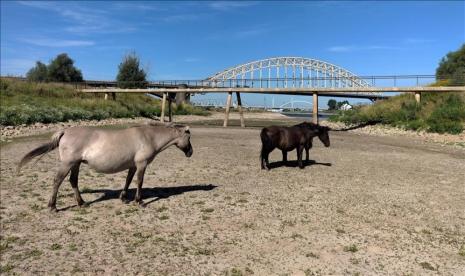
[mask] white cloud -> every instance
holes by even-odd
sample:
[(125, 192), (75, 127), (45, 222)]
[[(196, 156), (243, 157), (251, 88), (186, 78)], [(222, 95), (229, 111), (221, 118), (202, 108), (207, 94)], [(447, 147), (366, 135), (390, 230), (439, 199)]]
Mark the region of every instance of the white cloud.
[(333, 52), (349, 52), (360, 51), (379, 50), (398, 50), (402, 49), (401, 47), (397, 47), (385, 45), (369, 45), (363, 46), (353, 45), (350, 45), (346, 46), (334, 46), (327, 48), (328, 51)]
[(186, 59), (185, 57), (184, 62), (191, 63), (192, 63), (200, 61), (200, 60), (199, 58), (189, 57), (187, 58)]
[(113, 6), (118, 9), (128, 10), (129, 9), (133, 10), (146, 11), (155, 11), (166, 10), (158, 5), (157, 4), (156, 6), (154, 2), (128, 2), (130, 3), (123, 2), (119, 2), (113, 5)]
[(215, 2), (211, 2), (207, 5), (212, 9), (222, 11), (227, 11), (240, 8), (244, 8), (256, 5), (259, 3), (256, 1), (213, 1)]
[(38, 39), (23, 39), (21, 40), (25, 42), (33, 45), (47, 47), (73, 47), (90, 46), (95, 45), (95, 41), (83, 40), (70, 40), (54, 39), (44, 38), (40, 38)]
[(406, 38), (405, 40), (404, 38), (404, 43), (409, 44), (423, 44), (435, 42), (436, 41), (431, 39), (415, 38)]
[(16, 76), (23, 75), (31, 68), (35, 65), (36, 61), (37, 60), (27, 59), (16, 59), (12, 58), (14, 59), (1, 59), (1, 72), (2, 76), (12, 75)]
[(191, 21), (199, 19), (202, 16), (199, 14), (179, 14), (177, 15), (170, 15), (159, 17), (161, 20), (167, 23), (175, 23), (187, 21)]
[(98, 33), (110, 33), (131, 32), (137, 29), (133, 26), (129, 26), (124, 22), (110, 16), (107, 11), (100, 9), (91, 9), (77, 3), (80, 2), (52, 2), (42, 1), (44, 2), (34, 1), (29, 2), (23, 1), (19, 1), (20, 4), (34, 8), (46, 10), (54, 12), (58, 14), (66, 21), (67, 21), (71, 24), (67, 26), (63, 26), (64, 30), (73, 33), (81, 34)]

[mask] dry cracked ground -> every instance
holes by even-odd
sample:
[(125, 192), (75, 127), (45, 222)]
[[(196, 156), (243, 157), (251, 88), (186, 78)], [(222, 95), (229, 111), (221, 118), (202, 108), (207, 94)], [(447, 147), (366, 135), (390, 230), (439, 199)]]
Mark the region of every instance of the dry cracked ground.
[[(87, 208), (76, 208), (69, 182), (64, 182), (59, 192), (58, 213), (50, 213), (46, 207), (57, 162), (56, 152), (46, 156), (36, 164), (27, 166), (18, 177), (15, 173), (15, 165), (21, 156), (46, 140), (45, 136), (16, 140), (1, 147), (1, 274), (73, 274), (211, 275), (465, 275), (465, 150), (423, 142), (410, 138), (366, 136), (349, 132), (331, 133), (331, 148), (326, 148), (315, 139), (310, 161), (303, 171), (291, 163), (288, 167), (276, 162), (271, 172), (259, 170), (259, 129), (192, 127), (194, 154), (189, 160), (179, 149), (171, 148), (159, 155), (148, 168), (143, 191), (146, 207), (122, 203), (117, 197), (125, 179), (125, 173), (106, 175), (96, 173), (82, 165), (79, 184), (85, 200), (91, 203)], [(280, 152), (274, 151), (271, 157), (272, 162), (281, 160)], [(295, 159), (295, 151), (288, 156)], [(134, 185), (130, 194), (134, 196)]]

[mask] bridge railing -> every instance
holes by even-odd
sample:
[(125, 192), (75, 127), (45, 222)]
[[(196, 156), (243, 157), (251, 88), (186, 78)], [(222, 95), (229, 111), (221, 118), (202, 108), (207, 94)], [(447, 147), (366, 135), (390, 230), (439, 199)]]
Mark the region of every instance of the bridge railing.
[[(333, 77), (329, 76), (309, 77), (266, 78), (230, 79), (182, 80), (166, 80), (139, 82), (124, 82), (125, 86), (129, 87), (152, 88), (177, 88), (181, 87), (200, 88), (292, 88), (297, 88), (301, 87), (308, 88), (312, 87), (323, 88), (335, 88), (360, 87), (360, 80), (366, 87), (409, 87), (428, 86), (437, 82), (447, 85), (465, 86), (465, 78), (460, 81), (456, 80), (452, 83), (448, 78), (438, 78), (434, 75), (390, 75), (388, 76), (369, 76), (347, 77)], [(114, 88), (119, 87), (121, 82), (112, 81), (90, 80), (77, 83), (67, 83), (78, 89), (97, 88)], [(14, 78), (19, 80), (28, 81), (24, 78)]]
[[(329, 76), (294, 78), (268, 78), (238, 79), (186, 80), (163, 80), (146, 82), (143, 87), (150, 88), (176, 88), (181, 87), (202, 88), (296, 88), (302, 87), (305, 88), (315, 87), (322, 88), (333, 88), (360, 87), (360, 81), (361, 79), (366, 87), (409, 87), (428, 86), (439, 81), (445, 83), (449, 82), (447, 78), (438, 78), (434, 75), (391, 75), (389, 76), (362, 76), (349, 78), (345, 77), (327, 77)], [(118, 87), (118, 82), (92, 81), (77, 84), (80, 88), (99, 87)], [(456, 80), (455, 85), (465, 85), (465, 82), (457, 82)], [(138, 83), (130, 82), (129, 84), (137, 86)]]

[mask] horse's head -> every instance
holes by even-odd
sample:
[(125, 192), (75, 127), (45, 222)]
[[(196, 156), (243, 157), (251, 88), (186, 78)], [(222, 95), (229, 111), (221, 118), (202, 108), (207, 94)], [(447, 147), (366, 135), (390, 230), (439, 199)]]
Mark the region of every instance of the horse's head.
[(329, 147), (330, 146), (330, 142), (329, 133), (330, 128), (326, 126), (318, 126), (316, 129), (316, 131), (317, 135), (320, 140), (325, 146), (325, 147)]
[(175, 143), (176, 147), (177, 147), (185, 153), (186, 157), (190, 157), (193, 153), (193, 149), (191, 144), (190, 141), (191, 134), (190, 133), (189, 126), (175, 126), (177, 130), (179, 136), (176, 138)]

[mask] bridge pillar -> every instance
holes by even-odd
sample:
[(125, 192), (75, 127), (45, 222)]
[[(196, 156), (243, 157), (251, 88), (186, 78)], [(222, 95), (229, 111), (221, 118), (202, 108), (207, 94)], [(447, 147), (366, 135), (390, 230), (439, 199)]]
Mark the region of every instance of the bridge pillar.
[(170, 94), (168, 94), (168, 110), (169, 122), (172, 122), (172, 98)]
[(161, 112), (160, 119), (161, 122), (164, 122), (165, 112), (166, 101), (167, 93), (163, 93), (161, 108)]
[(313, 94), (313, 110), (312, 119), (313, 123), (318, 124), (318, 95), (315, 91)]
[(109, 95), (110, 94), (106, 93), (104, 95), (104, 100), (107, 100)]
[(239, 110), (240, 121), (241, 127), (245, 127), (245, 123), (243, 113), (242, 106), (241, 97), (239, 92), (236, 92), (236, 95), (238, 103), (238, 112)]
[(420, 103), (421, 95), (421, 93), (419, 92), (415, 92), (415, 99), (418, 104)]
[(232, 92), (228, 92), (228, 94), (225, 109), (225, 117), (223, 127), (227, 127), (229, 119), (230, 105), (231, 107), (232, 97)]

